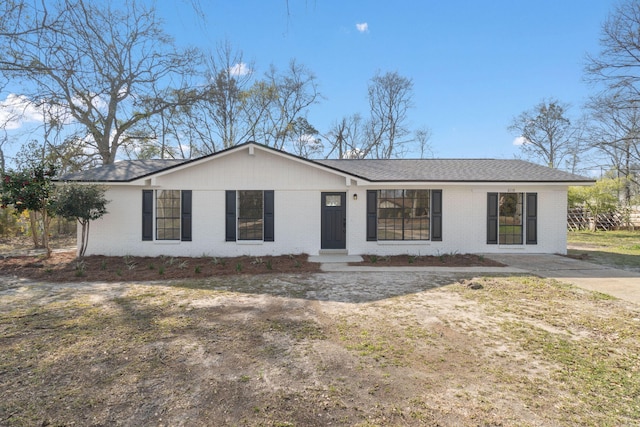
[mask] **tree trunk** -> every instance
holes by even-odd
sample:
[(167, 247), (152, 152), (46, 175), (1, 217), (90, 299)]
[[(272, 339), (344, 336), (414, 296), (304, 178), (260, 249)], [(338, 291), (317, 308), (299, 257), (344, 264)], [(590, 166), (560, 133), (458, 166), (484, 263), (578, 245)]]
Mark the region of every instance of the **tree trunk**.
[(29, 216), (32, 238), (34, 244), (34, 248), (38, 248), (39, 246), (39, 242), (37, 230), (37, 223), (36, 212), (29, 210), (28, 212)]
[(46, 255), (48, 259), (51, 255), (51, 250), (49, 242), (49, 229), (50, 217), (49, 217), (46, 209), (43, 209), (42, 215), (43, 219), (43, 234), (42, 238), (43, 242), (43, 245), (46, 250)]

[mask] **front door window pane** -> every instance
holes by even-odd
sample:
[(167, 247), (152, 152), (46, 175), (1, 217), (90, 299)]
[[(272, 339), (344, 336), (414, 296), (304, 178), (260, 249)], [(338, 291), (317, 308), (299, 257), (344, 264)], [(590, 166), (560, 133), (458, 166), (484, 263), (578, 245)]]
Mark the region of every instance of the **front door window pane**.
[(330, 207), (340, 207), (341, 205), (341, 195), (326, 195), (325, 206)]

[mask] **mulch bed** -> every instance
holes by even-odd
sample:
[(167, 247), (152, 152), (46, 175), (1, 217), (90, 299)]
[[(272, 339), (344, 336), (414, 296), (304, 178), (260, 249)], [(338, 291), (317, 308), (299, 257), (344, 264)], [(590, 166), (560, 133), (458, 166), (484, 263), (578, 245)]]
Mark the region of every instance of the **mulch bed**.
[[(0, 274), (25, 278), (55, 282), (101, 281), (105, 282), (186, 279), (245, 274), (251, 275), (277, 273), (314, 273), (320, 271), (320, 264), (308, 262), (308, 254), (276, 256), (254, 257), (245, 256), (224, 258), (208, 257), (178, 257), (88, 256), (81, 260), (76, 258), (75, 251), (53, 252), (50, 258), (42, 256), (8, 256), (0, 259)], [(505, 266), (497, 262), (474, 254), (456, 254), (436, 256), (412, 256), (408, 255), (388, 256), (364, 255), (362, 263), (349, 263), (353, 265), (376, 267), (393, 266), (429, 266), (452, 267), (483, 266)]]
[(68, 252), (54, 252), (50, 258), (39, 256), (16, 256), (0, 259), (0, 275), (11, 275), (25, 278), (55, 282), (102, 281), (106, 282), (182, 279), (244, 274), (293, 273), (319, 272), (320, 264), (307, 262), (307, 254), (261, 257), (250, 257), (246, 256), (225, 258), (207, 257), (141, 257), (125, 256), (121, 257), (103, 256), (88, 256), (81, 260), (77, 259), (73, 250)]
[(363, 263), (350, 263), (350, 265), (385, 266), (429, 266), (452, 267), (487, 266), (488, 267), (504, 267), (505, 265), (496, 261), (486, 258), (480, 255), (470, 254), (445, 254), (437, 256), (423, 256), (407, 255), (389, 256), (363, 255)]

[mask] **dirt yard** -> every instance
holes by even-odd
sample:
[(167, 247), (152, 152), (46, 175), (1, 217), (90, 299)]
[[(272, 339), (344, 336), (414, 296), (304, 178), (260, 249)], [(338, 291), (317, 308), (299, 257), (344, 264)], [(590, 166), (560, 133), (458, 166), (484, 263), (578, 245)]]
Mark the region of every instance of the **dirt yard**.
[(200, 279), (153, 282), (66, 282), (32, 281), (4, 276), (0, 281), (0, 425), (17, 426), (50, 425), (190, 426), (195, 425), (304, 426), (420, 426), (529, 426), (638, 425), (640, 415), (640, 307), (551, 281), (528, 277), (471, 278), (453, 274), (306, 273), (238, 274)]

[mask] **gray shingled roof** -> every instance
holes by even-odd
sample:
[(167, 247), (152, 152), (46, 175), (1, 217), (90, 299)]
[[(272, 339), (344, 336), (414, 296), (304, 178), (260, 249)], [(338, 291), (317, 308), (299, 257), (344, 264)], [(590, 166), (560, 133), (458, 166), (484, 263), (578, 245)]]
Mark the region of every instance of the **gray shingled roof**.
[[(385, 160), (363, 159), (307, 160), (311, 163), (319, 164), (352, 176), (375, 182), (422, 182), (561, 182), (574, 183), (595, 181), (594, 180), (521, 160), (511, 159), (399, 159)], [(142, 160), (122, 161), (114, 164), (63, 176), (59, 181), (110, 182), (129, 182), (184, 163), (198, 161), (198, 159), (191, 160)], [(297, 157), (274, 149), (256, 144), (261, 147), (278, 152), (286, 156)], [(206, 157), (211, 157), (221, 154), (218, 152)]]
[(125, 182), (140, 178), (159, 171), (179, 164), (185, 162), (185, 160), (175, 159), (153, 159), (151, 160), (140, 160), (120, 161), (114, 164), (101, 166), (93, 169), (67, 174), (57, 179), (60, 181), (106, 182)]
[(525, 161), (514, 159), (402, 159), (380, 160), (337, 159), (335, 160), (316, 160), (321, 164), (374, 182), (387, 181), (475, 182), (589, 182), (594, 180), (587, 178)]

